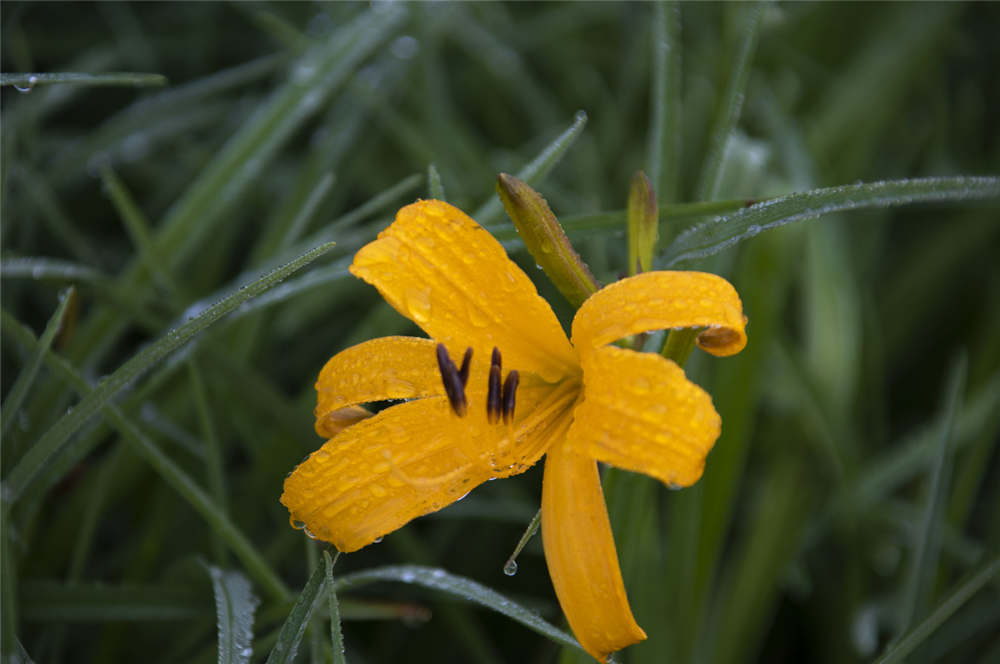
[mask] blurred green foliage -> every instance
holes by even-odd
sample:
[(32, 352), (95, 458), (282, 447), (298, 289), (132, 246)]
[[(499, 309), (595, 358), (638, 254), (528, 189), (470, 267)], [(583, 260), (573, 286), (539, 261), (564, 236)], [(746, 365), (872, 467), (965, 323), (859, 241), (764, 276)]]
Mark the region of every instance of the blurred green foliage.
[[(634, 171), (645, 168), (662, 203), (658, 268), (666, 267), (677, 234), (699, 224), (736, 224), (773, 196), (861, 182), (899, 179), (901, 194), (858, 212), (849, 192), (829, 194), (838, 212), (748, 236), (729, 249), (679, 264), (726, 275), (744, 297), (750, 344), (740, 356), (722, 360), (693, 355), (686, 371), (712, 394), (725, 426), (698, 486), (674, 493), (642, 476), (607, 470), (607, 501), (633, 608), (650, 639), (616, 656), (622, 662), (872, 661), (969, 662), (1000, 660), (1000, 457), (1000, 179), (1000, 6), (995, 4), (301, 3), (7, 3), (3, 5), (2, 56), (2, 87), (3, 647), (4, 661), (292, 661), (332, 661), (326, 573), (319, 546), (291, 528), (278, 500), (284, 475), (320, 443), (312, 430), (313, 380), (331, 353), (370, 337), (417, 331), (345, 270), (351, 258), (407, 201), (442, 193), (496, 232), (523, 265), (532, 265), (492, 193), (497, 172), (518, 173), (544, 194), (597, 278), (606, 283), (628, 272), (623, 208)], [(485, 485), (457, 504), (338, 560), (333, 570), (348, 662), (586, 662), (550, 625), (563, 625), (536, 537), (525, 549), (515, 577), (502, 574), (503, 564), (539, 504), (540, 474), (536, 468), (519, 478)], [(539, 288), (566, 322), (573, 312), (537, 270)], [(969, 176), (937, 196), (916, 177)], [(260, 277), (319, 247), (283, 273)], [(241, 644), (252, 616), (252, 654)]]

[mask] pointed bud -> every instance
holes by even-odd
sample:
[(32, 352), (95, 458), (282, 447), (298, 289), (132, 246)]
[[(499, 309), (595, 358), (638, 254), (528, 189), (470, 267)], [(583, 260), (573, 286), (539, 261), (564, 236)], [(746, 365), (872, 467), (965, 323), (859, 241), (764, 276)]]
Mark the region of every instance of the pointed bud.
[(629, 275), (651, 270), (653, 256), (658, 236), (658, 212), (655, 193), (646, 175), (641, 170), (634, 175), (631, 182), (627, 205), (629, 256)]
[(509, 216), (517, 229), (529, 252), (560, 292), (576, 308), (600, 287), (586, 265), (575, 251), (561, 226), (545, 200), (526, 183), (510, 175), (502, 173), (497, 178), (497, 192)]

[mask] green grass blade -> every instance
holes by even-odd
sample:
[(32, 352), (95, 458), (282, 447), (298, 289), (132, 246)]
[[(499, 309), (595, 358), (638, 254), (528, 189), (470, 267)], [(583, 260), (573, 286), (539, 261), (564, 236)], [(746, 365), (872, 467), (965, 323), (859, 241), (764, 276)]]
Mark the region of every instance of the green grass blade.
[(0, 413), (0, 430), (4, 436), (20, 411), (20, 407), (30, 388), (36, 376), (44, 358), (62, 325), (63, 317), (68, 306), (75, 296), (76, 291), (71, 287), (61, 294), (56, 310), (48, 322), (39, 342), (38, 350), (31, 358), (28, 364), (21, 371), (3, 404), (2, 413)]
[(339, 550), (332, 560), (328, 551), (324, 550), (323, 552), (326, 575), (326, 584), (330, 622), (331, 646), (334, 664), (347, 664), (341, 625), (340, 611), (335, 589), (335, 585), (332, 573), (333, 566), (340, 555)]
[(163, 232), (156, 239), (157, 255), (169, 257), (169, 265), (176, 265), (205, 237), (221, 216), (253, 182), (278, 149), (307, 118), (320, 108), (326, 98), (355, 71), (356, 67), (399, 25), (406, 11), (402, 6), (390, 6), (380, 10), (371, 10), (344, 27), (326, 42), (312, 49), (293, 65), (290, 79), (229, 142), (172, 210), (163, 224)]
[(51, 235), (71, 254), (85, 264), (98, 266), (103, 263), (101, 252), (95, 247), (91, 238), (80, 230), (80, 224), (70, 216), (59, 202), (59, 196), (46, 180), (24, 165), (15, 163), (14, 167), (9, 169), (16, 182), (22, 186), (24, 191), (38, 209), (42, 222), (48, 225)]
[(140, 263), (144, 264), (149, 272), (161, 287), (171, 294), (176, 294), (176, 286), (170, 276), (165, 272), (153, 250), (149, 222), (120, 178), (110, 167), (104, 167), (100, 174), (101, 180), (130, 236), (139, 256)]
[(8, 73), (0, 74), (0, 86), (13, 86), (23, 92), (29, 91), (37, 85), (63, 84), (96, 87), (123, 86), (132, 87), (163, 86), (167, 84), (167, 78), (161, 74), (124, 72), (113, 72), (97, 74), (80, 72), (40, 73)]
[(35, 257), (24, 256), (20, 257), (5, 257), (0, 264), (0, 276), (7, 278), (28, 278), (38, 280), (61, 280), (77, 282), (95, 283), (109, 281), (107, 277), (97, 269), (76, 262), (46, 257)]
[(337, 590), (340, 592), (371, 583), (383, 581), (395, 581), (424, 586), (480, 605), (498, 612), (545, 636), (558, 643), (580, 649), (579, 644), (573, 637), (540, 618), (537, 614), (515, 603), (493, 590), (467, 578), (451, 574), (441, 569), (417, 565), (398, 565), (381, 567), (353, 573), (342, 576), (337, 580)]
[(267, 659), (265, 664), (289, 664), (295, 660), (298, 647), (304, 633), (321, 592), (325, 585), (325, 563), (319, 563), (315, 568), (292, 608), (280, 631), (276, 642)]
[[(587, 122), (587, 114), (581, 110), (576, 113), (572, 124), (545, 148), (542, 152), (515, 174), (517, 178), (531, 185), (537, 184), (562, 158), (582, 132)], [(491, 196), (486, 202), (477, 209), (471, 216), (480, 223), (484, 225), (496, 221), (503, 209), (502, 204), (497, 196)]]
[(945, 503), (948, 490), (950, 465), (950, 449), (955, 427), (956, 414), (960, 411), (962, 394), (964, 390), (967, 371), (967, 359), (963, 356), (953, 363), (945, 392), (941, 418), (941, 426), (936, 444), (935, 457), (932, 466), (926, 507), (919, 528), (909, 576), (903, 590), (900, 609), (900, 633), (906, 633), (913, 621), (921, 616), (937, 575), (943, 527), (942, 521), (946, 508)]
[(211, 616), (209, 597), (197, 588), (126, 584), (114, 586), (94, 583), (64, 584), (48, 580), (25, 581), (20, 597), (24, 620), (49, 624), (56, 622), (78, 622), (93, 623), (111, 620), (120, 621), (159, 621), (197, 618)]
[(280, 241), (279, 248), (285, 248), (297, 241), (314, 216), (316, 210), (330, 191), (336, 179), (333, 173), (328, 172), (322, 176), (308, 196), (297, 214), (293, 219)]
[(239, 572), (226, 570), (213, 566), (209, 566), (215, 600), (218, 635), (218, 664), (244, 664), (249, 661), (253, 653), (252, 646), (254, 615), (260, 600), (253, 594), (249, 581)]
[(292, 68), (290, 79), (270, 100), (227, 144), (192, 187), (171, 211), (156, 242), (157, 254), (172, 267), (179, 263), (221, 216), (247, 189), (278, 149), (306, 119), (319, 109), (326, 98), (355, 71), (356, 67), (399, 25), (406, 12), (401, 6), (391, 6), (382, 11), (369, 11), (350, 24), (346, 25), (328, 41), (307, 52)]
[[(888, 131), (912, 102), (913, 90), (924, 85), (941, 48), (962, 13), (959, 5), (952, 3), (931, 3), (922, 12), (914, 12), (902, 5), (888, 6), (884, 12), (872, 15), (878, 23), (877, 29), (869, 31), (864, 40), (858, 39), (851, 50), (851, 59), (825, 87), (808, 124), (807, 141), (815, 158), (828, 163), (828, 171), (838, 179), (858, 173), (858, 168), (864, 168), (879, 143), (880, 133)], [(887, 49), (884, 37), (887, 33), (894, 35), (892, 47)]]
[[(682, 222), (698, 221), (710, 216), (734, 212), (745, 207), (745, 199), (735, 200), (668, 204), (659, 206), (658, 211), (660, 222), (660, 237), (673, 234), (673, 227)], [(580, 235), (598, 233), (617, 232), (626, 226), (627, 218), (627, 211), (623, 209), (591, 214), (567, 215), (559, 220), (568, 235)], [(494, 224), (486, 227), (494, 236), (506, 245), (512, 246), (519, 242), (519, 235), (509, 221), (504, 224)]]
[(887, 651), (874, 664), (893, 664), (903, 661), (940, 626), (960, 608), (976, 593), (1000, 573), (1000, 556), (995, 556), (960, 583), (950, 595), (934, 608), (926, 618), (903, 636), (900, 640), (890, 645)]
[(443, 185), (441, 180), (441, 176), (434, 164), (430, 163), (428, 166), (428, 188), (429, 194), (432, 199), (442, 200), (446, 200)]
[(681, 111), (682, 69), (680, 35), (680, 7), (678, 2), (655, 2), (653, 9), (651, 48), (652, 52), (651, 113), (647, 162), (647, 172), (659, 201), (674, 202), (678, 195), (682, 133), (680, 129)]
[(30, 483), (44, 464), (61, 449), (68, 439), (84, 425), (86, 421), (130, 383), (151, 367), (222, 317), (236, 309), (245, 302), (259, 295), (330, 250), (333, 245), (327, 244), (318, 247), (242, 288), (220, 302), (174, 329), (135, 355), (105, 379), (52, 427), (24, 456), (10, 472), (4, 482), (4, 502), (13, 503)]
[(52, 179), (58, 181), (83, 176), (86, 171), (82, 166), (95, 154), (119, 154), (127, 141), (139, 135), (151, 143), (174, 139), (189, 132), (193, 126), (204, 124), (205, 120), (226, 113), (228, 107), (218, 106), (218, 99), (235, 88), (245, 86), (271, 74), (289, 59), (283, 54), (264, 56), (242, 64), (207, 75), (191, 82), (171, 87), (151, 95), (143, 97), (110, 118), (80, 142), (66, 146), (60, 153), (52, 171)]
[[(141, 431), (125, 418), (118, 406), (105, 403), (101, 409), (107, 421), (121, 433), (125, 439), (181, 497), (188, 501), (247, 568), (248, 573), (276, 600), (283, 601), (289, 596), (287, 589), (246, 536), (239, 529), (184, 470), (165, 454)], [(92, 398), (97, 389), (92, 388), (74, 368), (62, 358), (50, 352), (45, 354), (48, 366), (60, 378), (71, 385), (83, 398), (82, 402)], [(4, 333), (16, 336), (19, 343), (33, 349), (37, 342), (30, 331), (22, 326), (5, 312), (1, 312)], [(12, 503), (5, 502), (5, 513)]]
[(938, 202), (953, 202), (1000, 199), (1000, 177), (976, 176), (957, 176), (883, 181), (817, 189), (807, 192), (795, 193), (765, 201), (729, 214), (725, 214), (695, 226), (680, 234), (667, 249), (665, 260), (667, 266), (713, 255), (764, 231), (794, 222), (817, 218), (831, 213), (849, 210), (892, 207), (917, 203)]
[[(201, 370), (193, 358), (188, 364), (188, 372), (192, 388), (192, 395), (195, 405), (202, 435), (207, 481), (211, 495), (218, 509), (224, 513), (229, 514), (229, 508), (226, 489), (225, 470), (220, 442), (218, 438), (206, 387)], [(226, 563), (224, 543), (217, 535), (213, 540), (213, 550), (216, 562), (222, 566)]]
[[(746, 10), (742, 34), (735, 54), (727, 69), (729, 75), (717, 109), (714, 123), (710, 130), (709, 140), (704, 159), (695, 188), (695, 200), (704, 201), (712, 200), (717, 196), (722, 177), (726, 147), (730, 137), (739, 120), (750, 72), (750, 64), (756, 49), (759, 34), (764, 2), (758, 2)], [(735, 11), (745, 11), (742, 6)]]
[(0, 657), (4, 662), (13, 661), (19, 644), (17, 638), (24, 609), (23, 602), (18, 601), (20, 580), (17, 571), (14, 542), (15, 532), (12, 532), (12, 526), (8, 511), (4, 509), (0, 515), (0, 582), (4, 588), (0, 596), (0, 645)]

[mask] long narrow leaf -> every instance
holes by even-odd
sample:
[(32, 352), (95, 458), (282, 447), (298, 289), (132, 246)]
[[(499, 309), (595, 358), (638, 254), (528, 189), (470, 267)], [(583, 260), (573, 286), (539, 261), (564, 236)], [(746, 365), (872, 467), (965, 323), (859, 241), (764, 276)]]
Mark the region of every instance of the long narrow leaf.
[[(587, 122), (587, 114), (583, 111), (577, 111), (573, 123), (530, 162), (514, 175), (529, 184), (535, 184), (542, 178), (558, 163), (573, 144), (583, 130)], [(502, 210), (502, 205), (498, 197), (492, 195), (486, 202), (477, 209), (471, 216), (481, 224), (486, 224), (495, 220)]]
[(210, 566), (209, 571), (212, 581), (215, 600), (218, 635), (219, 664), (243, 664), (249, 661), (253, 653), (252, 646), (254, 615), (259, 602), (258, 598), (253, 594), (249, 581), (238, 572)]
[[(162, 478), (198, 512), (247, 568), (247, 572), (274, 598), (280, 601), (287, 599), (288, 592), (285, 586), (242, 532), (183, 469), (164, 453), (141, 431), (123, 416), (121, 409), (112, 404), (105, 404), (102, 408), (102, 413), (110, 424), (123, 434), (124, 439), (160, 474)], [(46, 355), (47, 364), (59, 378), (70, 384), (86, 400), (95, 392), (77, 371), (62, 358), (49, 351)], [(5, 312), (1, 312), (4, 334), (13, 334), (21, 344), (33, 348), (37, 343), (30, 331), (22, 326)], [(9, 508), (12, 503), (5, 503), (5, 508)]]
[(900, 632), (905, 632), (914, 620), (919, 618), (932, 585), (937, 576), (938, 561), (941, 542), (942, 524), (949, 481), (949, 450), (954, 433), (956, 414), (961, 408), (961, 398), (964, 388), (968, 364), (963, 356), (953, 365), (945, 393), (934, 462), (930, 470), (930, 483), (926, 506), (919, 530), (909, 577), (903, 591), (900, 626)]
[(98, 74), (78, 72), (48, 73), (39, 72), (37, 73), (10, 73), (0, 74), (0, 86), (14, 86), (22, 90), (29, 90), (37, 85), (56, 84), (63, 84), (87, 86), (129, 86), (133, 87), (148, 86), (162, 86), (167, 84), (167, 78), (160, 74), (124, 72), (115, 72)]
[(18, 376), (3, 405), (0, 429), (3, 435), (7, 434), (10, 425), (18, 414), (22, 402), (26, 396), (47, 352), (51, 345), (62, 324), (62, 320), (67, 307), (75, 296), (75, 291), (72, 287), (60, 294), (59, 303), (54, 314), (49, 320), (39, 342), (39, 348)]
[(46, 462), (59, 451), (69, 438), (85, 424), (87, 420), (141, 374), (219, 319), (254, 297), (264, 292), (330, 250), (333, 245), (327, 244), (316, 248), (295, 260), (249, 284), (180, 326), (167, 332), (164, 336), (141, 351), (106, 378), (53, 426), (24, 456), (12, 470), (4, 482), (4, 502), (14, 503)]
[(818, 189), (776, 198), (701, 223), (680, 234), (667, 249), (663, 264), (671, 266), (683, 261), (711, 256), (764, 231), (790, 223), (819, 217), (827, 214), (848, 210), (891, 207), (916, 203), (1000, 199), (1000, 177), (958, 176), (883, 181)]
[(902, 661), (922, 643), (933, 632), (969, 600), (972, 596), (1000, 573), (1000, 556), (995, 556), (965, 580), (921, 622), (891, 647), (875, 664), (894, 664)]
[(336, 590), (340, 592), (371, 583), (385, 581), (396, 581), (418, 585), (441, 591), (496, 611), (549, 638), (558, 643), (580, 649), (578, 642), (571, 636), (547, 622), (531, 611), (515, 603), (493, 590), (467, 578), (451, 574), (441, 569), (416, 565), (401, 565), (376, 568), (342, 576), (336, 582)]
[(341, 626), (340, 608), (335, 590), (335, 585), (332, 573), (333, 566), (340, 554), (332, 559), (327, 551), (323, 552), (326, 577), (326, 586), (328, 597), (329, 612), (331, 635), (331, 645), (334, 664), (346, 664), (346, 657)]
[(198, 618), (212, 615), (207, 595), (192, 588), (143, 585), (109, 585), (89, 583), (66, 584), (45, 580), (25, 581), (20, 594), (23, 620), (50, 625), (56, 621), (75, 622), (130, 621), (156, 621)]
[(695, 199), (705, 201), (714, 199), (718, 192), (723, 171), (726, 146), (739, 120), (750, 72), (750, 63), (755, 52), (759, 34), (764, 2), (759, 1), (747, 10), (741, 38), (732, 61), (727, 69), (729, 76), (726, 82), (709, 138), (708, 146), (696, 186)]
[(287, 664), (294, 661), (298, 647), (321, 592), (325, 585), (325, 562), (320, 562), (315, 568), (291, 610), (279, 633), (277, 640), (265, 664)]

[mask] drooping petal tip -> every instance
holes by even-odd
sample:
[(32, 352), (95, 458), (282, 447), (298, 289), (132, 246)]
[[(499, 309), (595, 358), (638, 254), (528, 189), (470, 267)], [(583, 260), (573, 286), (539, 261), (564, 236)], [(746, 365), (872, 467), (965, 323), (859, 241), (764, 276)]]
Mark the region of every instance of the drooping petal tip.
[(633, 617), (627, 598), (595, 461), (570, 450), (567, 445), (556, 443), (550, 450), (545, 463), (542, 505), (542, 530), (545, 558), (557, 597), (575, 636), (586, 651), (601, 662), (605, 662), (611, 653), (643, 640), (647, 637)]
[(656, 330), (680, 328), (706, 328), (703, 349), (715, 355), (730, 355), (740, 351), (746, 344), (745, 323), (741, 301), (735, 289), (728, 281), (714, 274), (682, 271), (656, 271), (641, 274), (610, 284), (590, 297), (578, 310), (572, 325), (572, 343), (581, 354), (630, 335)]

